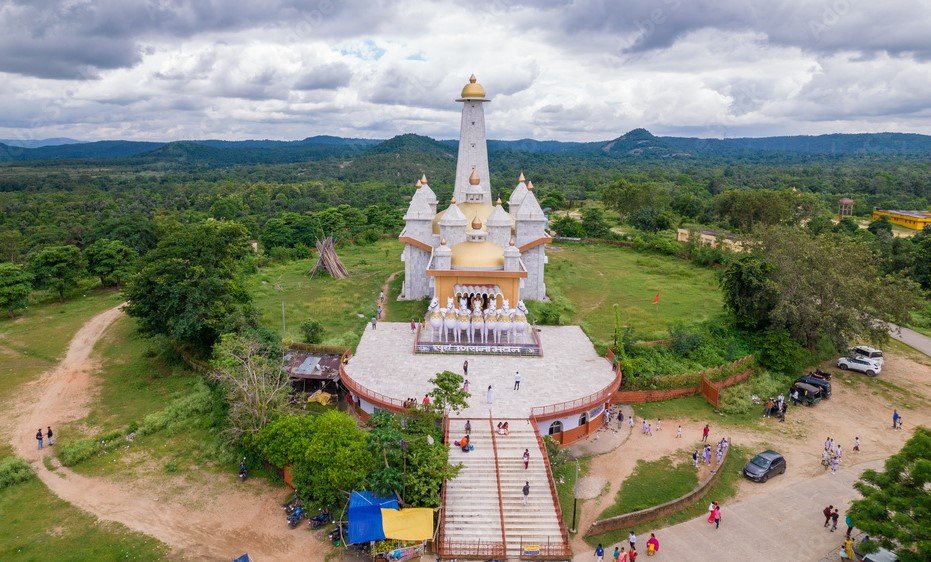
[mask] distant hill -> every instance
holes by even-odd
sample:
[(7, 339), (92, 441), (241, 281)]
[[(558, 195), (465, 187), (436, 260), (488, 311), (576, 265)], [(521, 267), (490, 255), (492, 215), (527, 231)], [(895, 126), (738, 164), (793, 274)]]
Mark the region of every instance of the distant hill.
[(86, 141), (82, 141), (63, 137), (57, 138), (35, 139), (0, 139), (0, 143), (12, 147), (31, 148), (35, 148), (47, 146), (57, 146), (69, 144), (78, 144)]
[[(375, 177), (405, 177), (432, 169), (447, 169), (449, 159), (454, 161), (459, 142), (455, 140), (438, 140), (414, 134), (403, 134), (387, 140), (350, 138), (321, 135), (295, 141), (263, 140), (226, 141), (213, 139), (169, 142), (105, 141), (64, 143), (73, 139), (48, 139), (30, 142), (40, 143), (58, 141), (62, 143), (31, 147), (0, 143), (0, 161), (88, 161), (130, 159), (129, 164), (162, 164), (166, 165), (220, 167), (248, 164), (273, 164), (319, 162), (334, 175), (350, 180)], [(798, 158), (853, 157), (872, 155), (895, 157), (931, 157), (931, 136), (903, 133), (839, 134), (753, 138), (713, 139), (656, 136), (639, 127), (609, 141), (581, 142), (523, 139), (513, 141), (489, 140), (489, 151), (492, 158), (510, 160), (521, 165), (532, 155), (542, 158), (555, 156), (582, 159), (601, 158), (627, 160), (713, 157), (731, 160), (748, 158), (781, 161)]]

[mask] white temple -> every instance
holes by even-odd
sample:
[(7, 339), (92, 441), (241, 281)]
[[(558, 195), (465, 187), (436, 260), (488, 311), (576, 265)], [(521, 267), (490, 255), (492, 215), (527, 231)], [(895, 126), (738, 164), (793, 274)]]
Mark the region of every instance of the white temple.
[(479, 303), (483, 309), (500, 307), (504, 298), (513, 305), (522, 300), (541, 300), (545, 298), (544, 268), (547, 261), (544, 249), (551, 239), (546, 232), (547, 220), (533, 192), (533, 185), (521, 174), (505, 210), (500, 199), (493, 203), (491, 192), (483, 104), (490, 101), (473, 74), (456, 101), (463, 104), (454, 194), (448, 207), (437, 213), (437, 199), (424, 174), (416, 183), (416, 189), (405, 217), (405, 227), (399, 238), (405, 245), (401, 258), (405, 265), (405, 276), (401, 299), (412, 300), (433, 297), (441, 304), (452, 298), (457, 303), (465, 300), (470, 311)]

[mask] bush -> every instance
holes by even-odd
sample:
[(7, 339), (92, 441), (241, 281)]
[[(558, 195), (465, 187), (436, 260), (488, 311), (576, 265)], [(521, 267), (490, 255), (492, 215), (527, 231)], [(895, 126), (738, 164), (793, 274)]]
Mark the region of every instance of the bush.
[(751, 396), (755, 395), (764, 400), (770, 396), (775, 396), (781, 392), (786, 393), (792, 378), (791, 376), (780, 375), (768, 371), (764, 371), (753, 376), (745, 382), (725, 389), (721, 393), (720, 411), (729, 415), (737, 415), (750, 413), (756, 409), (762, 411), (763, 405), (752, 403)]
[(322, 323), (316, 320), (308, 320), (300, 323), (300, 330), (304, 343), (317, 344), (322, 343), (324, 330)]
[(71, 442), (60, 443), (56, 446), (58, 457), (62, 465), (68, 467), (74, 466), (91, 458), (100, 453), (111, 450), (124, 441), (125, 437), (123, 431), (114, 431), (100, 436), (81, 439)]
[(550, 226), (558, 235), (566, 237), (581, 238), (585, 236), (586, 232), (581, 222), (568, 215), (564, 215), (554, 219), (550, 224)]
[(27, 462), (17, 457), (8, 457), (0, 461), (0, 490), (2, 490), (20, 483), (26, 482), (34, 478), (35, 474)]
[(800, 371), (808, 361), (809, 353), (799, 344), (793, 340), (786, 330), (769, 330), (760, 335), (755, 342), (757, 349), (757, 357), (760, 363), (768, 369), (777, 373), (792, 373)]

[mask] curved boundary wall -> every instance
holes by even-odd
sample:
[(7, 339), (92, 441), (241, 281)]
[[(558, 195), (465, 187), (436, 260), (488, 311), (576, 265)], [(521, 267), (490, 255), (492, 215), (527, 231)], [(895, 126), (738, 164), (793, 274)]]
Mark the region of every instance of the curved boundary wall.
[[(645, 390), (619, 390), (612, 394), (610, 400), (611, 404), (637, 404), (675, 399), (700, 394), (700, 384), (695, 386), (667, 389)], [(750, 362), (751, 366), (737, 374), (712, 383), (719, 390), (747, 380), (756, 370), (756, 366), (752, 364), (753, 356), (747, 356), (724, 367), (736, 366), (743, 362)]]
[(733, 443), (727, 449), (717, 469), (695, 488), (683, 496), (659, 505), (609, 518), (594, 521), (585, 534), (586, 537), (620, 529), (629, 529), (642, 523), (670, 515), (694, 504), (700, 500), (722, 472), (721, 468), (726, 462)]

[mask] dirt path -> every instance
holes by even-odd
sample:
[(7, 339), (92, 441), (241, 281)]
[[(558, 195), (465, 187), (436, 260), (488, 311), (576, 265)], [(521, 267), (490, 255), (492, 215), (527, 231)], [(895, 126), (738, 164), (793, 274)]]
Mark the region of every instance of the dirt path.
[(37, 427), (56, 426), (85, 417), (94, 381), (93, 373), (95, 368), (90, 359), (93, 348), (108, 326), (122, 314), (119, 306), (93, 317), (82, 327), (71, 341), (65, 358), (37, 381), (30, 383), (17, 401), (19, 414), (15, 422), (12, 443), (17, 454), (28, 461), (42, 482), (57, 496), (103, 520), (121, 523), (134, 530), (151, 536), (171, 546), (174, 558), (228, 560), (247, 551), (256, 560), (270, 560), (299, 555), (301, 559), (323, 560), (327, 548), (304, 527), (299, 530), (288, 530), (279, 505), (259, 482), (249, 482), (241, 488), (233, 478), (218, 476), (219, 484), (196, 491), (209, 496), (199, 503), (203, 509), (194, 509), (160, 499), (155, 483), (139, 478), (129, 483), (115, 483), (102, 478), (84, 476), (62, 467), (49, 470), (43, 461), (45, 457), (54, 458), (50, 447), (38, 451), (34, 437)]
[(382, 285), (380, 290), (385, 296), (384, 302), (381, 303), (382, 309), (382, 314), (379, 320), (388, 318), (388, 314), (390, 307), (391, 297), (389, 292), (391, 283), (398, 275), (403, 273), (403, 270), (392, 272)]

